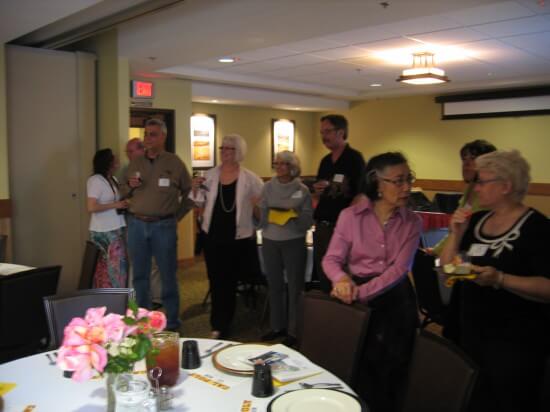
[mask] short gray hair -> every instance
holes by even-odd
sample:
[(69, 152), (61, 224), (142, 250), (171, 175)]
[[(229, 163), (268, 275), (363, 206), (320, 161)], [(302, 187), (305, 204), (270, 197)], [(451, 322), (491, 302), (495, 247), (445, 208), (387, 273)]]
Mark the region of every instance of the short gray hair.
[(300, 161), (296, 154), (287, 150), (276, 153), (275, 159), (279, 158), (283, 161), (289, 164), (290, 174), (292, 177), (296, 177), (300, 176), (301, 172)]
[(165, 122), (159, 119), (153, 118), (151, 118), (147, 120), (146, 119), (145, 126), (159, 126), (161, 130), (161, 131), (166, 137), (167, 133), (167, 128)]
[(511, 196), (516, 202), (521, 202), (525, 196), (527, 192), (530, 180), (530, 167), (528, 163), (516, 149), (511, 151), (496, 151), (482, 155), (476, 158), (476, 169), (488, 171), (492, 173), (497, 177), (510, 182), (512, 186)]
[(243, 161), (247, 150), (247, 146), (246, 142), (243, 137), (237, 134), (230, 134), (223, 137), (222, 142), (222, 147), (226, 142), (230, 145), (235, 148), (235, 160), (239, 163)]

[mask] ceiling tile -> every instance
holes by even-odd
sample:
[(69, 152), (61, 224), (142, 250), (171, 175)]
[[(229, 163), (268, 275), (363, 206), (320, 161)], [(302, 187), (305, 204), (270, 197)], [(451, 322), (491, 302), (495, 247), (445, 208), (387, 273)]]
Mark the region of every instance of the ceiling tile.
[(224, 73), (226, 72), (239, 73), (253, 73), (267, 71), (271, 70), (275, 70), (281, 67), (283, 67), (271, 61), (260, 61), (262, 62), (257, 62), (239, 65), (231, 66), (226, 68), (222, 68)]
[(375, 27), (385, 32), (388, 32), (403, 36), (449, 29), (456, 28), (460, 26), (457, 22), (443, 15), (437, 15), (433, 16), (427, 16), (405, 20), (398, 22)]
[(476, 42), (475, 45), (477, 52), (475, 59), (482, 62), (501, 65), (518, 65), (532, 61), (536, 62), (537, 58), (531, 54), (512, 45), (510, 45), (498, 40), (485, 40), (487, 41)]
[(340, 33), (329, 34), (324, 36), (325, 39), (347, 45), (351, 45), (368, 42), (371, 42), (393, 38), (398, 36), (392, 33), (374, 28), (370, 28), (366, 27), (368, 28), (363, 28), (344, 32)]
[(475, 30), (467, 28), (459, 28), (457, 29), (445, 30), (428, 33), (414, 35), (413, 38), (424, 42), (439, 45), (449, 45), (472, 42), (473, 41), (486, 40), (488, 36)]
[(502, 39), (502, 42), (515, 46), (542, 57), (549, 58), (550, 60), (550, 32), (543, 32), (545, 33), (540, 33), (525, 35), (510, 37)]
[(303, 41), (285, 44), (280, 47), (298, 53), (304, 53), (333, 48), (341, 46), (342, 44), (338, 42), (323, 38), (316, 38), (312, 39), (306, 40)]
[(311, 53), (314, 55), (321, 58), (335, 60), (349, 58), (354, 58), (363, 56), (369, 54), (366, 50), (358, 47), (350, 46), (342, 47)]
[(445, 14), (445, 16), (457, 22), (467, 26), (494, 22), (532, 16), (533, 12), (515, 1), (505, 1), (466, 9), (453, 11)]
[(268, 61), (275, 63), (280, 66), (289, 67), (299, 66), (304, 65), (318, 63), (325, 61), (321, 58), (313, 55), (307, 54), (300, 54), (287, 57), (272, 59)]
[(237, 57), (243, 61), (258, 61), (276, 58), (288, 56), (298, 53), (281, 47), (270, 47), (236, 54)]
[(535, 17), (530, 17), (511, 20), (475, 26), (473, 28), (477, 31), (484, 33), (495, 38), (502, 37), (511, 36), (541, 32), (550, 31), (550, 21), (540, 16), (533, 16)]

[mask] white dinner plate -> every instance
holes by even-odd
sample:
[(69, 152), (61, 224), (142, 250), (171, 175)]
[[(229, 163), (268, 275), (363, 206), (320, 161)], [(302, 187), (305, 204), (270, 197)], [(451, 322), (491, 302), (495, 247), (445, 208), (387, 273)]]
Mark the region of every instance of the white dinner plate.
[(225, 372), (247, 375), (253, 375), (254, 371), (254, 365), (248, 361), (248, 359), (260, 353), (268, 347), (268, 345), (260, 344), (242, 344), (238, 345), (235, 345), (224, 348), (214, 354), (213, 359), (213, 363), (216, 368)]
[(272, 400), (268, 406), (267, 412), (366, 412), (366, 408), (362, 404), (356, 397), (348, 393), (329, 389), (304, 389), (285, 393)]

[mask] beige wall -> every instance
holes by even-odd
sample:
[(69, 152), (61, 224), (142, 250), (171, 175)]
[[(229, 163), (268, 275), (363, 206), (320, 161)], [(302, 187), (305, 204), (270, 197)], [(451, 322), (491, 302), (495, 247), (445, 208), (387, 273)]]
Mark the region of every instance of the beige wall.
[[(188, 166), (188, 170), (191, 174), (190, 163), (190, 131), (189, 120), (192, 112), (191, 105), (191, 82), (183, 80), (155, 79), (155, 97), (153, 103), (153, 107), (159, 109), (170, 109), (175, 110), (175, 145), (176, 153), (184, 162)], [(194, 254), (193, 229), (193, 224), (192, 213), (189, 213), (180, 223), (178, 227), (178, 257), (180, 260), (192, 258)], [(125, 138), (127, 138), (128, 130), (128, 125), (126, 131)]]
[(300, 157), (302, 165), (302, 174), (307, 175), (316, 174), (318, 161), (313, 158), (311, 149), (314, 140), (318, 140), (318, 126), (315, 114), (306, 112), (279, 110), (275, 109), (217, 104), (193, 103), (192, 108), (194, 113), (215, 114), (217, 121), (217, 147), (219, 145), (223, 136), (232, 133), (238, 133), (247, 141), (248, 151), (243, 165), (261, 176), (271, 176), (271, 123), (272, 119), (285, 119), (294, 120), (296, 125), (296, 153)]
[[(408, 158), (419, 179), (461, 180), (461, 165), (458, 153), (463, 144), (474, 139), (485, 139), (495, 144), (500, 150), (519, 149), (530, 163), (532, 179), (534, 183), (550, 183), (550, 163), (547, 158), (550, 151), (550, 115), (485, 119), (451, 120), (441, 121), (441, 106), (434, 102), (434, 96), (419, 96), (356, 102), (349, 111), (342, 112), (350, 122), (350, 144), (364, 153), (365, 160), (375, 154), (391, 150), (401, 150)], [(550, 215), (550, 198), (545, 196), (529, 196), (525, 202)], [(327, 151), (318, 141), (313, 148), (315, 162), (319, 160)]]
[(9, 199), (9, 186), (8, 163), (7, 129), (6, 95), (5, 70), (5, 48), (4, 44), (0, 44), (0, 199)]

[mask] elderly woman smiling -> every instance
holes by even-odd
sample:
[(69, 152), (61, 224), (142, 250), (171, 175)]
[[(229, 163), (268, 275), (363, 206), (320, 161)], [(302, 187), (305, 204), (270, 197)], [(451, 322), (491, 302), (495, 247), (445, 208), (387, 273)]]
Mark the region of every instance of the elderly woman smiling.
[[(313, 214), (311, 196), (308, 189), (299, 179), (300, 171), (299, 158), (289, 150), (278, 153), (273, 164), (276, 174), (264, 187), (259, 208), (260, 221), (259, 228), (263, 229), (263, 245), (262, 250), (269, 287), (269, 292), (271, 331), (262, 337), (263, 340), (270, 340), (287, 335), (284, 343), (290, 345), (294, 344), (296, 340), (296, 315), (299, 297), (304, 288), (305, 269), (307, 252), (305, 242), (306, 233), (313, 223), (312, 214)], [(285, 284), (284, 271), (288, 282), (288, 292)]]
[(478, 176), (474, 187), (480, 207), (488, 210), (471, 214), (471, 210), (462, 208), (456, 211), (451, 219), (449, 239), (441, 255), (442, 264), (450, 262), (459, 252), (467, 253), (472, 263), (472, 269), (478, 279), (464, 284), (459, 341), (462, 347), (481, 367), (480, 381), (472, 400), (471, 410), (526, 411), (536, 411), (542, 390), (544, 360), (550, 353), (550, 273), (548, 240), (550, 236), (550, 222), (543, 214), (522, 204), (530, 179), (528, 162), (516, 151), (497, 151), (480, 156), (475, 160)]
[(339, 217), (327, 252), (323, 260), (323, 268), (333, 284), (332, 295), (347, 304), (357, 300), (373, 309), (369, 324), (359, 379), (360, 383), (359, 392), (366, 400), (373, 411), (397, 411), (398, 397), (403, 385), (418, 320), (415, 294), (407, 275), (419, 242), (421, 226), (420, 218), (407, 208), (411, 187), (415, 179), (404, 156), (397, 152), (389, 152), (375, 156), (368, 161), (365, 172), (364, 194), (369, 198), (344, 210)]
[(212, 300), (211, 322), (212, 328), (211, 338), (218, 338), (228, 336), (236, 304), (235, 294), (238, 278), (250, 272), (250, 262), (257, 258), (253, 217), (253, 211), (260, 198), (263, 182), (256, 174), (240, 165), (246, 153), (246, 142), (241, 136), (234, 134), (223, 137), (221, 148), (221, 164), (207, 172), (205, 177), (197, 177), (193, 179), (191, 197), (199, 207), (204, 207), (203, 220), (201, 228), (205, 234), (204, 252)]

